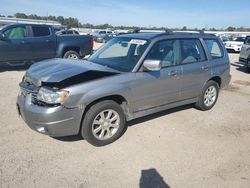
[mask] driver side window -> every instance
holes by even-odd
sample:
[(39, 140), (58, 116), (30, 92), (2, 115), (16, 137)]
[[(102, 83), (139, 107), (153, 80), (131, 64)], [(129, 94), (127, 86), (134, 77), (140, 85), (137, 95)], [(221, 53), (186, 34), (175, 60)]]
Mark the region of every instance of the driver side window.
[(180, 52), (179, 47), (179, 41), (177, 40), (163, 40), (165, 41), (161, 41), (155, 44), (149, 53), (147, 57), (147, 59), (154, 60), (160, 60), (162, 67), (162, 68), (167, 67), (178, 65), (179, 63)]
[(24, 26), (19, 26), (17, 27), (16, 27), (9, 29), (6, 31), (4, 33), (5, 38), (8, 39), (12, 40), (13, 39), (22, 39), (26, 37), (26, 30)]

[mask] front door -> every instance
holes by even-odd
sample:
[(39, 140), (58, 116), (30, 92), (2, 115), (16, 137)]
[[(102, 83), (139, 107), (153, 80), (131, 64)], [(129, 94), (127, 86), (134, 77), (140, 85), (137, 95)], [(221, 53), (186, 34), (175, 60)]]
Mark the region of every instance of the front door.
[(136, 80), (132, 87), (132, 91), (134, 99), (133, 103), (135, 112), (161, 106), (178, 101), (180, 96), (181, 70), (179, 63), (180, 52), (179, 47), (179, 40), (164, 40), (159, 42), (158, 42), (153, 46), (146, 59), (153, 60), (160, 60), (162, 67), (160, 71), (151, 71), (143, 70), (136, 73)]
[(4, 37), (0, 42), (0, 61), (5, 62), (15, 62), (19, 63), (24, 61), (27, 60), (31, 60), (32, 58), (32, 54), (30, 44), (27, 39), (27, 31), (25, 26), (14, 26), (3, 31)]

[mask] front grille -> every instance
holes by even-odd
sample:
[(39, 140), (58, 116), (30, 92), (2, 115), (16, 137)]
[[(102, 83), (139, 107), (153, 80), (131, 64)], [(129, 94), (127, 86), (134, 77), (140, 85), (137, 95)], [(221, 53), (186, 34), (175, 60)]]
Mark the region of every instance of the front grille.
[(29, 82), (24, 82), (26, 81), (22, 82), (19, 84), (23, 95), (26, 96), (27, 94), (31, 94), (31, 102), (34, 104), (39, 105), (43, 105), (37, 100), (37, 96), (39, 88), (40, 87), (38, 87), (33, 84)]

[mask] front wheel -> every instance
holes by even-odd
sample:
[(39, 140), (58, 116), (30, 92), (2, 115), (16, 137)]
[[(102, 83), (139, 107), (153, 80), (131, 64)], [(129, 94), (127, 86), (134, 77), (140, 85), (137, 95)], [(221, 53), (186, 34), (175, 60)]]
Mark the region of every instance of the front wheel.
[(126, 125), (125, 118), (123, 111), (119, 104), (113, 101), (107, 100), (108, 101), (103, 101), (93, 105), (86, 113), (82, 123), (81, 133), (82, 137), (86, 140), (91, 144), (95, 146), (103, 146), (111, 143), (115, 141), (122, 136), (126, 129)]
[(196, 108), (197, 108), (204, 111), (209, 110), (214, 106), (217, 101), (217, 100), (219, 93), (219, 88), (218, 83), (212, 80), (211, 80), (206, 83), (202, 92), (196, 104), (195, 103)]

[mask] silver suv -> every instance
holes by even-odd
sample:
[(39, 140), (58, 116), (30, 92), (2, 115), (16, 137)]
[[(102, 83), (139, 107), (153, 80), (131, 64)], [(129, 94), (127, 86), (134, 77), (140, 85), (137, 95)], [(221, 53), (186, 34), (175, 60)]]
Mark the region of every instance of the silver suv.
[(35, 64), (28, 69), (20, 85), (21, 91), (17, 99), (17, 106), (18, 112), (31, 129), (44, 134), (56, 137), (81, 134), (88, 142), (96, 146), (102, 146), (114, 142), (125, 132), (127, 121), (164, 110), (187, 104), (194, 103), (196, 107), (202, 110), (209, 110), (215, 105), (220, 89), (229, 84), (231, 78), (229, 60), (228, 55), (222, 43), (216, 36), (207, 34), (177, 33), (165, 32), (167, 33), (138, 33), (122, 35), (111, 40), (103, 46), (87, 60), (76, 60), (54, 59), (45, 61)]
[(244, 63), (246, 66), (247, 72), (250, 73), (250, 36), (247, 36), (245, 41), (244, 42), (242, 49), (241, 49), (239, 61)]

